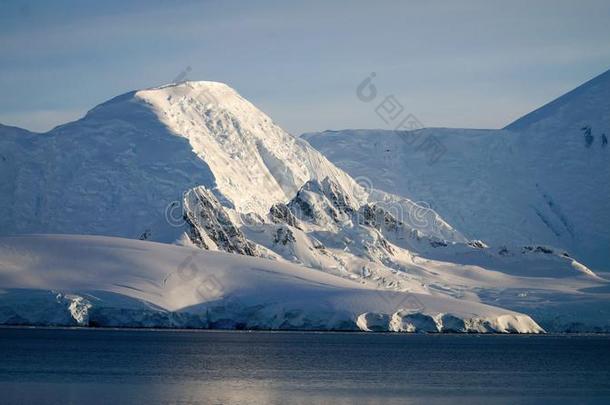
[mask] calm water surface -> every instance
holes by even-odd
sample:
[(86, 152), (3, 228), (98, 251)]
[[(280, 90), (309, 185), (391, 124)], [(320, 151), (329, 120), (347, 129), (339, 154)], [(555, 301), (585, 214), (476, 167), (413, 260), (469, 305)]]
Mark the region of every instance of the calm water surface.
[(492, 402), (519, 403), (561, 402), (582, 403), (610, 403), (610, 335), (572, 336), (422, 335), (387, 334), (238, 332), (34, 329), (0, 328), (0, 403), (59, 403), (66, 404), (103, 403), (213, 403), (273, 404), (278, 403), (439, 403), (451, 401), (488, 403)]

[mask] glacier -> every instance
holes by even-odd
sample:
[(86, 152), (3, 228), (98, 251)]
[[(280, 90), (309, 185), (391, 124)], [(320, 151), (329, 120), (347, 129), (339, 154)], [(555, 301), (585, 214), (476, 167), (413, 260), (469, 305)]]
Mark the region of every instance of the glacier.
[[(0, 258), (3, 270), (0, 274), (0, 324), (28, 325), (184, 328), (339, 330), (364, 330), (446, 332), (505, 332), (540, 333), (543, 329), (528, 316), (478, 303), (462, 303), (454, 299), (373, 289), (356, 282), (300, 266), (245, 256), (158, 243), (112, 237), (88, 236), (43, 235), (0, 238)], [(387, 321), (382, 326), (376, 317), (384, 317)]]

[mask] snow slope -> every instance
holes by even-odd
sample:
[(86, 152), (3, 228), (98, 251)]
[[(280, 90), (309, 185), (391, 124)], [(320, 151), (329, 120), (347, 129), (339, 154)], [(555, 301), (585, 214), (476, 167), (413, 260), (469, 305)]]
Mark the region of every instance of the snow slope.
[(2, 170), (2, 194), (0, 206), (5, 214), (0, 219), (0, 228), (3, 234), (41, 232), (79, 233), (112, 235), (136, 238), (144, 234), (157, 241), (173, 242), (177, 233), (165, 225), (164, 210), (173, 201), (180, 200), (185, 192), (194, 187), (202, 185), (213, 191), (225, 207), (264, 215), (275, 202), (288, 200), (307, 180), (330, 177), (350, 193), (355, 186), (352, 179), (329, 162), (306, 143), (281, 130), (271, 119), (224, 84), (211, 82), (188, 82), (124, 94), (94, 108), (81, 120), (60, 126), (45, 134), (22, 133), (6, 127), (0, 128), (0, 147)]
[[(377, 266), (368, 266), (374, 277), (385, 278), (389, 286), (399, 286), (392, 274), (401, 264), (397, 262), (384, 236), (370, 224), (359, 224), (359, 210), (367, 204), (371, 191), (334, 166), (307, 143), (281, 130), (264, 114), (226, 85), (212, 82), (185, 82), (121, 95), (92, 109), (83, 119), (58, 127), (46, 134), (34, 134), (9, 128), (0, 137), (2, 195), (0, 207), (5, 214), (0, 217), (0, 234), (62, 233), (108, 235), (198, 246), (202, 248), (276, 259), (304, 264), (347, 277), (357, 277), (364, 265), (373, 259)], [(401, 232), (420, 238), (465, 243), (466, 239), (431, 210), (424, 210), (416, 221), (403, 221)], [(410, 200), (384, 194), (383, 198), (392, 203), (394, 211), (415, 212), (420, 208)], [(278, 230), (284, 221), (271, 211), (282, 208), (300, 220), (300, 229)], [(288, 239), (278, 244), (277, 232), (299, 235), (298, 247)]]
[[(533, 313), (542, 326), (550, 330), (609, 330), (607, 283), (565, 250), (521, 239), (498, 221), (486, 220), (495, 227), (497, 240), (478, 241), (479, 234), (464, 226), (468, 234), (424, 203), (378, 190), (385, 180), (392, 184), (393, 172), (376, 173), (374, 163), (368, 176), (355, 179), (333, 165), (305, 141), (292, 137), (226, 85), (210, 82), (186, 82), (124, 94), (92, 109), (84, 118), (39, 135), (12, 127), (0, 127), (0, 235), (43, 233), (103, 235), (177, 244), (273, 260), (276, 266), (301, 274), (318, 274), (321, 270), (334, 280), (338, 276), (364, 300), (361, 307), (349, 302), (306, 299), (311, 294), (291, 284), (285, 297), (292, 309), (318, 315), (323, 307), (339, 313), (339, 302), (350, 312), (340, 322), (352, 321), (361, 329), (412, 330), (410, 322), (440, 325), (418, 315), (405, 323), (397, 308), (379, 306), (367, 298), (371, 294), (393, 297), (419, 297), (438, 314), (450, 308), (479, 308), (460, 313), (461, 319), (471, 319), (466, 312), (489, 319), (479, 305), (502, 306), (494, 311)], [(9, 319), (30, 323), (55, 323), (55, 318), (45, 318), (35, 302), (52, 303), (63, 323), (85, 318), (91, 301), (83, 293), (95, 289), (113, 309), (111, 319), (126, 311), (124, 324), (220, 327), (215, 321), (194, 320), (189, 309), (200, 304), (190, 290), (180, 290), (176, 299), (139, 283), (113, 287), (116, 272), (124, 273), (132, 261), (137, 269), (157, 264), (143, 261), (139, 248), (105, 250), (91, 256), (107, 240), (94, 238), (91, 247), (85, 237), (23, 237), (16, 256), (13, 241), (0, 254), (0, 288), (11, 288), (4, 297)], [(52, 263), (51, 249), (63, 251), (61, 266), (49, 268), (48, 279), (40, 277), (40, 268), (16, 280), (12, 268), (22, 268), (31, 256)], [(252, 281), (254, 290), (266, 291), (260, 283), (278, 286), (285, 275), (275, 275), (259, 283), (245, 268), (230, 275), (240, 286), (241, 301), (250, 299), (241, 292)], [(442, 194), (432, 208), (463, 207), (467, 197), (457, 180), (452, 193)], [(243, 327), (244, 308), (227, 313), (221, 324)], [(562, 209), (545, 194), (541, 197), (551, 212), (562, 219)], [(485, 146), (464, 136), (465, 145), (456, 144), (456, 151)], [(149, 247), (171, 257), (176, 247), (144, 244)], [(425, 190), (433, 180), (406, 175)], [(83, 280), (99, 263), (105, 264), (88, 285)], [(486, 206), (490, 213), (504, 209), (512, 201), (498, 201), (499, 206)], [(178, 320), (160, 313), (169, 310), (189, 314)], [(224, 268), (206, 253), (204, 262), (213, 264), (212, 272)], [(251, 327), (280, 327), (266, 318)], [(43, 291), (54, 285), (63, 294), (58, 298)], [(164, 265), (162, 258), (149, 253), (166, 270), (176, 264)], [(318, 327), (329, 328), (329, 321), (316, 318)], [(111, 324), (114, 320), (96, 318), (94, 323)], [(108, 272), (109, 261), (117, 263), (113, 272)], [(461, 227), (466, 220), (453, 218)], [(491, 180), (488, 187), (499, 187)], [(269, 308), (256, 297), (255, 302)]]
[[(610, 70), (552, 102), (516, 121), (502, 130), (484, 130), (429, 128), (413, 131), (351, 130), (304, 134), (305, 138), (335, 164), (355, 177), (370, 179), (371, 187), (391, 193), (406, 196), (417, 202), (426, 203), (468, 238), (479, 238), (490, 245), (539, 243), (564, 249), (595, 270), (610, 271), (610, 147), (604, 140), (610, 133)], [(423, 143), (431, 139), (438, 141), (445, 151), (437, 161), (432, 160)]]
[(0, 324), (82, 325), (145, 327), (183, 327), (277, 329), (327, 329), (423, 332), (506, 332), (538, 333), (542, 330), (529, 316), (481, 304), (419, 294), (408, 294), (365, 288), (362, 284), (330, 275), (323, 272), (257, 258), (149, 242), (107, 237), (46, 235), (0, 238)]

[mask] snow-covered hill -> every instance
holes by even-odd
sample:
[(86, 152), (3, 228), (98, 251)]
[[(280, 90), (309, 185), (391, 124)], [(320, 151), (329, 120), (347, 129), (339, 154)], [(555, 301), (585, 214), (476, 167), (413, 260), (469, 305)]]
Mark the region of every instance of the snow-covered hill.
[[(411, 297), (422, 295), (427, 307), (441, 313), (451, 307), (482, 316), (487, 312), (467, 309), (482, 303), (532, 315), (549, 330), (609, 330), (607, 283), (563, 249), (539, 244), (537, 239), (523, 239), (509, 229), (495, 228), (496, 239), (479, 241), (480, 235), (464, 225), (464, 218), (454, 218), (460, 227), (440, 216), (425, 203), (417, 204), (407, 192), (391, 194), (379, 190), (392, 173), (378, 172), (374, 164), (364, 177), (354, 179), (305, 142), (281, 130), (271, 119), (223, 83), (187, 82), (124, 94), (92, 109), (83, 119), (56, 128), (42, 135), (10, 127), (0, 127), (0, 235), (43, 233), (102, 235), (176, 244), (272, 260), (300, 273), (320, 271), (361, 287), (357, 294), (405, 294)], [(58, 290), (77, 295), (85, 288), (121, 294), (126, 290), (143, 290), (139, 281), (121, 284), (120, 292), (109, 285), (115, 275), (101, 272), (85, 287), (81, 282), (98, 261), (114, 260), (116, 249), (89, 256), (108, 241), (94, 238), (90, 245), (82, 237), (11, 239), (0, 253), (0, 288), (12, 288), (4, 299), (10, 309), (15, 302), (36, 311), (27, 301), (38, 297), (14, 289), (45, 289), (45, 283), (31, 283), (39, 278), (40, 266), (15, 279), (14, 269), (24, 269), (31, 255), (43, 265), (53, 259), (48, 250), (60, 249), (68, 256), (83, 255), (92, 265), (70, 256), (69, 271), (55, 267), (47, 274)], [(379, 308), (364, 297), (363, 306), (353, 307), (348, 318), (367, 329), (371, 322), (381, 322), (383, 331), (392, 329), (387, 322), (399, 308)], [(321, 307), (299, 297), (300, 287), (290, 286), (292, 309), (317, 314)], [(150, 299), (151, 291), (147, 296), (137, 296), (162, 309), (176, 310), (205, 303), (175, 303)], [(460, 205), (470, 196), (457, 183), (454, 192), (440, 197), (442, 203)], [(553, 188), (540, 197), (551, 212), (562, 219), (564, 199), (558, 209)], [(139, 260), (138, 248), (123, 249), (116, 268), (128, 267), (129, 260)], [(456, 149), (468, 154), (467, 147), (487, 148), (464, 135), (464, 145), (456, 143)], [(146, 251), (157, 250), (172, 255), (162, 244), (144, 244)], [(252, 279), (241, 272), (235, 272), (234, 277), (244, 286)], [(121, 296), (117, 301), (128, 308), (141, 305)], [(509, 202), (501, 201), (499, 207), (488, 206), (488, 211), (501, 211)], [(210, 255), (204, 262), (214, 270), (217, 266)], [(423, 176), (418, 184), (436, 183)], [(17, 262), (12, 251), (24, 251)], [(173, 265), (162, 264), (158, 271), (171, 269)], [(489, 181), (491, 190), (502, 188)], [(446, 208), (435, 200), (435, 208)]]
[[(610, 70), (556, 100), (516, 121), (502, 130), (481, 130), (428, 128), (410, 132), (375, 130), (356, 130), (334, 131), (303, 135), (312, 145), (338, 166), (355, 177), (367, 177), (374, 188), (427, 203), (449, 223), (469, 238), (480, 238), (492, 246), (510, 242), (520, 244), (540, 243), (565, 249), (592, 268), (605, 271), (610, 270), (610, 149), (607, 140), (610, 135)], [(439, 142), (444, 152), (437, 160), (431, 159), (425, 144), (426, 139)]]
[(543, 331), (529, 316), (477, 303), (462, 302), (455, 299), (417, 294), (407, 294), (366, 288), (359, 283), (303, 267), (256, 258), (150, 242), (107, 237), (57, 236), (0, 237), (0, 324), (80, 325), (142, 327), (160, 327), (334, 330), (360, 330), (424, 332), (504, 332), (538, 333)]

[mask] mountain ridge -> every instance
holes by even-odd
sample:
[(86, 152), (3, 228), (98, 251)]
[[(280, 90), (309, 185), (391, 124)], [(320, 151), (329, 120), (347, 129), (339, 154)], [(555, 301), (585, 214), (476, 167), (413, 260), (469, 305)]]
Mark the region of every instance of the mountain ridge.
[[(610, 149), (606, 143), (610, 131), (610, 70), (527, 115), (501, 130), (484, 130), (424, 128), (412, 134), (398, 131), (370, 130), (351, 130), (303, 134), (302, 136), (338, 166), (354, 176), (369, 176), (375, 179), (375, 187), (389, 193), (408, 196), (417, 201), (425, 201), (450, 223), (470, 238), (479, 238), (496, 245), (509, 240), (525, 244), (536, 242), (566, 249), (583, 261), (600, 270), (607, 269), (610, 264), (610, 210), (606, 208), (610, 197)], [(409, 139), (435, 138), (446, 150), (439, 160), (431, 164), (423, 153)]]
[(592, 91), (600, 91), (605, 94), (610, 93), (610, 69), (579, 85), (574, 89), (515, 120), (503, 128), (509, 130), (523, 130), (541, 120), (545, 118), (545, 114), (554, 113), (558, 110), (582, 96), (589, 97)]

